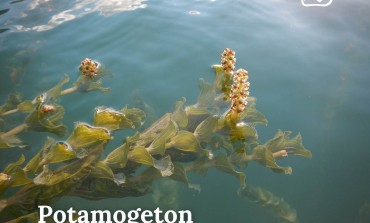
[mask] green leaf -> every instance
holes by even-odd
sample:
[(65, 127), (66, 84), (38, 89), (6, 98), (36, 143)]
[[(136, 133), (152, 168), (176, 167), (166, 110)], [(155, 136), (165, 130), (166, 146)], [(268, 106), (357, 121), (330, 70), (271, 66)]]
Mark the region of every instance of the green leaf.
[(183, 107), (186, 101), (185, 97), (184, 99), (183, 97), (182, 100), (175, 103), (175, 108), (173, 113), (172, 116), (173, 121), (181, 128), (185, 128), (188, 124), (188, 120), (187, 115)]
[(161, 135), (160, 135), (155, 139), (153, 141), (147, 149), (148, 150), (150, 154), (158, 154), (163, 155), (165, 152), (166, 147), (165, 146), (167, 141), (171, 138), (176, 135), (176, 127), (173, 121), (171, 121), (168, 126), (166, 130), (163, 131)]
[(27, 100), (24, 101), (19, 104), (18, 105), (17, 107), (19, 111), (26, 113), (29, 113), (33, 111), (35, 107), (33, 103), (31, 102), (33, 101)]
[(94, 120), (94, 126), (103, 127), (108, 129), (109, 130), (116, 130), (120, 129), (135, 128), (135, 125), (121, 112), (115, 110), (111, 108), (109, 108), (99, 107), (95, 109)]
[(274, 138), (269, 140), (266, 144), (264, 144), (266, 148), (267, 148), (273, 153), (284, 150), (289, 154), (298, 155), (303, 156), (309, 159), (313, 158), (311, 152), (304, 147), (302, 142), (302, 138), (300, 134), (296, 134), (298, 135), (291, 139), (290, 138), (291, 132), (289, 131), (284, 131), (278, 130), (278, 131), (274, 137)]
[(24, 171), (20, 166), (25, 160), (25, 158), (23, 154), (22, 154), (18, 160), (16, 162), (8, 164), (4, 171), (4, 173), (8, 175), (9, 176), (11, 181), (10, 186), (12, 186), (12, 187), (24, 185), (29, 183), (33, 181), (27, 177)]
[(126, 166), (128, 159), (129, 145), (128, 141), (117, 148), (107, 155), (107, 156), (103, 162), (112, 168), (123, 168)]
[(146, 116), (145, 112), (142, 110), (138, 108), (128, 108), (126, 105), (121, 111), (125, 116), (128, 120), (129, 119), (133, 126), (133, 128), (138, 128), (142, 126), (145, 120)]
[(189, 152), (198, 152), (200, 145), (198, 141), (194, 135), (193, 134), (193, 133), (186, 131), (179, 131), (177, 135), (171, 138), (170, 140), (171, 141), (166, 144), (166, 148), (172, 148), (172, 147), (182, 151)]
[(67, 144), (68, 143), (74, 148), (86, 148), (101, 142), (111, 140), (112, 138), (109, 131), (105, 128), (92, 126), (85, 123), (77, 123), (74, 130), (67, 140)]
[(68, 143), (64, 142), (56, 142), (58, 143), (54, 143), (49, 150), (44, 156), (42, 163), (44, 164), (48, 164), (57, 163), (77, 158), (77, 154), (76, 153)]
[(218, 124), (218, 118), (214, 116), (210, 116), (198, 125), (194, 132), (194, 136), (198, 139), (199, 142), (209, 142)]
[(280, 173), (291, 174), (292, 172), (292, 168), (288, 166), (289, 167), (281, 167), (277, 164), (273, 155), (271, 151), (264, 146), (262, 145), (258, 145), (260, 146), (256, 146), (253, 150), (253, 159), (262, 165), (273, 170), (275, 172)]
[(61, 106), (56, 104), (48, 105), (53, 107), (53, 110), (48, 112), (43, 111), (43, 104), (41, 104), (37, 106), (35, 110), (26, 117), (25, 122), (28, 126), (29, 129), (40, 132), (49, 132), (54, 134), (60, 137), (64, 136), (67, 130), (66, 125), (65, 127), (62, 123), (62, 119), (64, 115), (64, 108)]
[(144, 147), (138, 146), (139, 147), (135, 147), (133, 150), (129, 151), (128, 156), (128, 160), (130, 160), (134, 162), (151, 166), (155, 165), (152, 157), (149, 153)]
[(101, 161), (98, 161), (95, 166), (92, 170), (89, 176), (89, 177), (96, 178), (108, 179), (114, 181), (114, 175), (112, 169), (105, 163)]

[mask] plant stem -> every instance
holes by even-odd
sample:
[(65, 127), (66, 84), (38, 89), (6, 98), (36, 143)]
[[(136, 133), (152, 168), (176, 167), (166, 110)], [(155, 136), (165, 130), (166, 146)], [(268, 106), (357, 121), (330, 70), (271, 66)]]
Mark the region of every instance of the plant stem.
[(8, 115), (13, 114), (19, 111), (19, 109), (17, 108), (15, 109), (13, 109), (0, 114), (0, 116), (4, 116)]
[(4, 138), (15, 135), (25, 130), (28, 126), (28, 125), (24, 123), (14, 128), (7, 132), (2, 134), (1, 136), (0, 134), (0, 137)]
[(64, 95), (72, 93), (76, 91), (77, 89), (78, 91), (78, 87), (74, 86), (73, 87), (66, 89), (61, 92), (61, 95)]

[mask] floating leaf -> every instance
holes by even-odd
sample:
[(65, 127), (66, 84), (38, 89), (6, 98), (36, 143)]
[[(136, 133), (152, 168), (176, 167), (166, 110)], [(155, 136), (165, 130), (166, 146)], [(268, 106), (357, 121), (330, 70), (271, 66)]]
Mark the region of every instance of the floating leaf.
[(74, 130), (67, 140), (68, 143), (74, 148), (79, 147), (86, 148), (101, 142), (111, 140), (112, 138), (109, 131), (105, 128), (92, 126), (85, 123), (77, 123)]
[(177, 135), (171, 138), (170, 140), (171, 141), (166, 144), (166, 148), (172, 148), (172, 147), (182, 151), (191, 152), (196, 152), (199, 150), (200, 146), (198, 141), (194, 135), (193, 134), (193, 133), (186, 131), (179, 131)]
[(181, 128), (185, 128), (188, 124), (188, 119), (185, 110), (183, 109), (184, 103), (185, 105), (186, 99), (184, 98), (182, 98), (182, 100), (175, 103), (175, 108), (173, 113), (172, 116), (173, 121)]

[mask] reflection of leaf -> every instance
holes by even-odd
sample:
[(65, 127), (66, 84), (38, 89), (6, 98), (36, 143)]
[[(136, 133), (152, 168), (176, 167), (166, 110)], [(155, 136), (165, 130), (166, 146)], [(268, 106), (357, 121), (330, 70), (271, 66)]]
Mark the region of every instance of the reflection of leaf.
[(184, 98), (181, 99), (183, 100), (176, 102), (174, 112), (173, 111), (172, 118), (174, 122), (181, 128), (185, 128), (188, 124), (188, 119), (185, 110), (183, 109), (184, 103), (185, 105), (186, 99)]
[(166, 148), (171, 148), (173, 147), (178, 149), (179, 150), (187, 152), (197, 152), (200, 147), (199, 143), (195, 136), (194, 137), (193, 133), (186, 131), (179, 131), (177, 135), (171, 138), (170, 140), (171, 141), (166, 144)]
[(289, 167), (281, 167), (278, 165), (277, 164), (273, 155), (271, 151), (267, 149), (266, 148), (265, 146), (261, 145), (257, 146), (253, 149), (253, 154), (254, 160), (258, 162), (262, 165), (273, 170), (275, 172), (279, 173), (283, 172), (286, 174), (291, 174), (292, 172), (292, 168), (288, 166)]
[(67, 141), (73, 148), (78, 147), (82, 148), (81, 147), (85, 148), (101, 142), (104, 141), (110, 140), (113, 138), (110, 136), (110, 132), (107, 129), (99, 127), (94, 127), (89, 125), (85, 123), (77, 123), (74, 130), (67, 140)]

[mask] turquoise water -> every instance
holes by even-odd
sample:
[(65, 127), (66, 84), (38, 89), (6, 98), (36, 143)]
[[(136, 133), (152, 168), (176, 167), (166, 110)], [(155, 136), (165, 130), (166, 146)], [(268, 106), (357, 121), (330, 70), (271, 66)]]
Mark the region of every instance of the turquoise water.
[[(110, 87), (109, 95), (98, 92), (68, 95), (61, 98), (60, 102), (66, 109), (65, 124), (72, 130), (75, 121), (91, 122), (94, 108), (101, 105), (119, 108), (132, 103), (132, 98), (139, 97), (154, 109), (156, 118), (173, 109), (173, 103), (185, 96), (189, 104), (193, 104), (198, 94), (198, 79), (203, 78), (211, 82), (213, 76), (211, 65), (219, 63), (222, 50), (228, 46), (236, 51), (237, 67), (248, 69), (251, 84), (250, 95), (257, 97), (257, 107), (269, 121), (268, 127), (258, 127), (260, 141), (264, 142), (272, 137), (278, 129), (302, 133), (304, 145), (313, 152), (313, 160), (307, 160), (300, 157), (290, 157), (279, 163), (293, 167), (293, 175), (276, 174), (256, 164), (250, 164), (246, 170), (247, 180), (252, 184), (266, 189), (283, 198), (295, 208), (301, 223), (356, 222), (359, 210), (365, 202), (370, 202), (370, 102), (370, 43), (370, 2), (363, 0), (336, 0), (328, 7), (303, 7), (300, 1), (224, 1), (220, 0), (122, 1), (33, 1), (1, 1), (0, 10), (5, 9), (0, 16), (0, 88), (0, 102), (4, 102), (10, 92), (19, 91), (27, 98), (31, 99), (60, 81), (64, 74), (69, 74), (72, 83), (77, 77), (77, 68), (81, 60), (88, 57), (102, 62), (113, 75), (104, 79), (104, 86)], [(234, 178), (212, 170), (206, 177), (191, 176), (192, 182), (201, 184), (201, 194), (180, 185), (176, 186), (178, 208), (192, 210), (196, 223), (247, 222), (279, 222), (267, 211), (258, 205), (240, 199), (237, 195), (238, 183)], [(94, 201), (72, 198), (64, 198), (55, 204), (54, 208), (64, 208), (72, 206), (78, 209), (117, 209), (155, 208), (151, 194), (140, 198), (111, 199)], [(20, 136), (32, 146), (29, 151), (19, 149), (1, 150), (0, 161), (2, 165), (10, 160), (16, 160), (22, 152), (29, 158), (40, 148), (47, 134), (26, 132)], [(25, 116), (15, 114), (9, 123), (19, 123)], [(127, 131), (115, 136), (118, 141), (133, 132)], [(113, 142), (108, 150), (120, 143)]]

